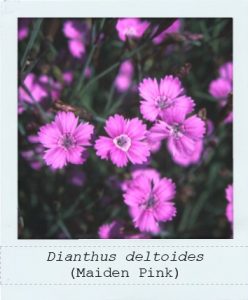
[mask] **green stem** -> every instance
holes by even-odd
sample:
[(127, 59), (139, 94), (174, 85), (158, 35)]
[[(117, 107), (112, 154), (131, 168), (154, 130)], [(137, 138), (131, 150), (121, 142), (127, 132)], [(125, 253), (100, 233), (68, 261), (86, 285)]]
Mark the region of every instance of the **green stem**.
[(29, 52), (32, 48), (35, 41), (39, 33), (41, 25), (42, 25), (43, 19), (41, 18), (37, 19), (36, 19), (31, 35), (26, 48), (22, 57), (21, 62), (21, 73), (23, 72), (26, 64), (27, 57), (29, 53)]

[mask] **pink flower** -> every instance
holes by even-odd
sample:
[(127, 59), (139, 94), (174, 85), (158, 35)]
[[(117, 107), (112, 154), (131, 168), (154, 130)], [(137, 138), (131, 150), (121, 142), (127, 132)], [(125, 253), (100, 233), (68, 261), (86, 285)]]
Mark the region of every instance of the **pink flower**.
[(124, 195), (124, 202), (128, 205), (131, 216), (135, 227), (138, 228), (142, 232), (158, 233), (160, 231), (159, 222), (164, 222), (172, 220), (176, 213), (176, 209), (173, 202), (171, 201), (175, 196), (175, 185), (171, 179), (165, 178), (160, 179), (156, 176), (152, 177), (142, 174), (134, 179), (129, 185)]
[(115, 85), (118, 91), (121, 92), (128, 90), (132, 83), (133, 70), (133, 66), (131, 61), (130, 60), (126, 60), (121, 64), (119, 72), (115, 80)]
[(29, 73), (25, 78), (23, 82), (29, 92), (29, 93), (22, 87), (20, 86), (18, 90), (19, 106), (19, 112), (22, 112), (24, 109), (24, 103), (32, 104), (35, 102), (33, 101), (39, 102), (47, 96), (47, 92), (46, 90), (41, 84), (38, 79), (33, 73)]
[(233, 64), (232, 62), (228, 62), (226, 63), (219, 68), (219, 73), (220, 77), (228, 80), (231, 82), (233, 81)]
[(75, 58), (82, 58), (85, 53), (85, 45), (88, 32), (88, 28), (86, 25), (86, 23), (79, 20), (69, 20), (64, 23), (63, 31), (65, 36), (69, 39), (68, 44), (70, 52)]
[(127, 37), (132, 38), (141, 38), (149, 26), (150, 25), (149, 22), (145, 21), (141, 21), (140, 19), (136, 18), (126, 18), (122, 19), (118, 19), (116, 26), (116, 31), (117, 29), (119, 37), (122, 41), (126, 41)]
[(161, 117), (166, 110), (172, 107), (180, 107), (186, 110), (187, 113), (191, 113), (195, 105), (193, 100), (189, 97), (183, 95), (184, 90), (179, 79), (170, 75), (160, 80), (160, 83), (155, 79), (148, 78), (143, 80), (139, 85), (139, 92), (140, 96), (143, 100), (141, 102), (140, 110), (144, 118), (150, 121), (155, 121), (157, 117)]
[(41, 127), (38, 134), (39, 140), (44, 147), (47, 148), (43, 157), (47, 165), (51, 166), (53, 169), (57, 169), (62, 168), (69, 163), (76, 164), (80, 164), (84, 163), (85, 159), (86, 152), (85, 147), (90, 145), (90, 139), (93, 132), (93, 126), (88, 123), (82, 123), (78, 124), (78, 118), (71, 112), (59, 112), (52, 123), (45, 125)]
[[(212, 81), (211, 82), (209, 86), (209, 92), (212, 96), (218, 100), (219, 100), (220, 106), (225, 106), (227, 102), (229, 94), (233, 93), (232, 92), (233, 86), (233, 66), (232, 62), (227, 62), (219, 68), (219, 75), (220, 77)], [(224, 123), (231, 123), (233, 120), (233, 113), (229, 112), (224, 121)]]
[(231, 184), (229, 185), (228, 185), (225, 191), (226, 195), (226, 198), (228, 202), (226, 208), (226, 216), (229, 222), (232, 223), (233, 221), (233, 185)]
[(42, 75), (39, 77), (39, 81), (42, 86), (47, 92), (47, 96), (52, 100), (54, 101), (59, 99), (62, 87), (60, 82), (54, 80), (53, 78), (46, 75)]
[(118, 167), (122, 167), (126, 166), (129, 160), (134, 164), (141, 164), (147, 161), (148, 156), (149, 157), (150, 153), (148, 145), (145, 140), (146, 130), (146, 125), (141, 122), (138, 118), (128, 119), (124, 119), (124, 117), (117, 114), (112, 116), (106, 121), (105, 130), (110, 137), (101, 136), (95, 143), (96, 154), (101, 157), (101, 159), (111, 160)]
[(158, 121), (150, 130), (149, 137), (151, 140), (158, 141), (163, 139), (167, 139), (167, 145), (169, 150), (173, 157), (185, 157), (192, 156), (195, 151), (196, 151), (197, 143), (202, 140), (206, 130), (204, 121), (195, 115), (186, 118), (186, 114), (185, 110), (174, 107), (164, 113), (162, 121)]
[(29, 34), (29, 26), (31, 22), (31, 19), (29, 18), (22, 18), (18, 19), (18, 40), (21, 41), (27, 38)]
[(163, 42), (169, 35), (179, 32), (181, 25), (181, 21), (178, 19), (174, 21), (168, 28), (158, 35), (153, 39), (154, 44), (158, 45), (159, 44)]
[(110, 239), (121, 238), (122, 236), (122, 229), (123, 225), (122, 222), (116, 221), (112, 221), (111, 223), (107, 224), (101, 225), (98, 231), (98, 234), (101, 239)]
[(225, 102), (226, 101), (228, 96), (232, 91), (232, 82), (224, 78), (220, 78), (213, 80), (210, 84), (209, 89), (209, 93), (215, 98), (223, 102), (223, 101)]

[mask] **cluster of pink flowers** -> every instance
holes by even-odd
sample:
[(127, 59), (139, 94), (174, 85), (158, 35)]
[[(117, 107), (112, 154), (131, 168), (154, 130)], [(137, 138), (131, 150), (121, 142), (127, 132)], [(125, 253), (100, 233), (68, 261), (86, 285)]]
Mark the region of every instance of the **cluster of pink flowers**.
[(184, 166), (188, 165), (190, 163), (197, 162), (200, 156), (202, 149), (203, 138), (206, 130), (205, 126), (205, 122), (196, 115), (192, 114), (195, 104), (191, 98), (185, 95), (185, 92), (179, 79), (170, 75), (163, 78), (159, 82), (155, 79), (147, 78), (142, 81), (139, 86), (139, 91), (141, 99), (141, 103), (140, 110), (144, 118), (155, 123), (150, 130), (148, 134), (148, 140), (152, 143), (158, 143), (164, 139), (166, 139), (168, 149), (171, 154), (174, 161)]
[[(220, 106), (224, 107), (227, 103), (228, 97), (232, 92), (233, 88), (233, 63), (231, 62), (227, 62), (219, 68), (219, 77), (211, 82), (209, 86), (209, 93), (215, 98), (219, 101)], [(232, 122), (233, 118), (233, 113), (231, 112), (230, 111), (225, 120), (226, 124)]]
[[(168, 149), (176, 162), (186, 165), (199, 159), (199, 154), (202, 150), (202, 142), (205, 131), (205, 123), (198, 117), (192, 114), (195, 105), (193, 100), (186, 95), (179, 79), (170, 75), (158, 81), (150, 78), (143, 80), (138, 87), (141, 99), (140, 111), (144, 118), (155, 123), (149, 131), (140, 118), (125, 119), (122, 115), (116, 114), (108, 118), (104, 128), (107, 136), (101, 136), (96, 139), (94, 146), (97, 156), (104, 160), (111, 160), (113, 164), (120, 168), (124, 167), (130, 162), (135, 165), (147, 163), (153, 149), (150, 144), (160, 143), (163, 138), (167, 140)], [(142, 233), (150, 233), (155, 234), (159, 232), (161, 223), (172, 220), (176, 214), (176, 209), (172, 201), (175, 196), (175, 185), (170, 178), (162, 178), (156, 170), (147, 168), (136, 170), (132, 173), (132, 179), (122, 185), (124, 202), (128, 207), (134, 226)], [(87, 155), (85, 147), (90, 146), (90, 141), (95, 127), (87, 123), (78, 124), (79, 120), (73, 113), (59, 112), (52, 123), (41, 127), (38, 135), (40, 141), (46, 149), (43, 160), (53, 169), (62, 168), (69, 163), (76, 164), (83, 164)], [(99, 236), (103, 238), (121, 236), (119, 223), (104, 224), (99, 230)]]

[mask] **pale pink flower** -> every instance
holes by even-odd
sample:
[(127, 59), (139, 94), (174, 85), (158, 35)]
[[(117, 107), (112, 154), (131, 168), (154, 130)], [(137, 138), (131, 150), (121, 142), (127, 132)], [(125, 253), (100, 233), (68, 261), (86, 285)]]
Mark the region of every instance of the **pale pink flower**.
[(141, 38), (149, 26), (150, 25), (149, 22), (140, 20), (141, 19), (135, 18), (125, 18), (123, 19), (118, 19), (116, 26), (116, 31), (117, 29), (119, 37), (122, 41), (126, 41), (127, 37), (130, 38)]
[(179, 79), (170, 75), (160, 80), (160, 83), (155, 79), (148, 78), (143, 80), (139, 85), (139, 94), (142, 99), (141, 103), (140, 110), (144, 118), (150, 121), (155, 121), (159, 117), (161, 117), (166, 110), (172, 107), (179, 107), (184, 109), (188, 113), (192, 112), (195, 105), (193, 100), (189, 97), (183, 95), (184, 90)]
[(229, 185), (228, 185), (225, 191), (226, 199), (228, 202), (226, 208), (226, 217), (230, 223), (233, 223), (233, 185), (231, 184)]
[(72, 112), (59, 112), (52, 123), (45, 125), (41, 127), (38, 134), (39, 140), (44, 147), (47, 148), (43, 157), (47, 165), (51, 166), (51, 168), (56, 169), (62, 168), (69, 163), (76, 164), (81, 164), (85, 162), (86, 151), (85, 147), (90, 146), (90, 142), (91, 136), (93, 132), (93, 126), (88, 123), (82, 123), (78, 124), (79, 118), (75, 116)]
[(181, 27), (181, 23), (180, 19), (176, 19), (169, 27), (158, 35), (153, 39), (154, 44), (158, 45), (159, 44), (163, 42), (168, 36), (176, 33), (179, 32), (179, 31)]
[(175, 185), (171, 179), (165, 178), (161, 178), (161, 179), (156, 176), (152, 177), (142, 174), (131, 181), (124, 195), (124, 202), (128, 205), (131, 216), (135, 227), (138, 228), (142, 232), (158, 233), (160, 230), (159, 222), (164, 222), (171, 221), (176, 214), (176, 209), (172, 200), (175, 196)]
[(145, 139), (147, 131), (146, 129), (146, 125), (141, 122), (138, 118), (128, 119), (124, 119), (124, 117), (117, 114), (112, 116), (106, 121), (105, 130), (109, 137), (101, 136), (98, 139), (95, 144), (96, 154), (102, 158), (107, 160), (111, 159), (114, 164), (118, 167), (122, 167), (126, 166), (129, 160), (134, 164), (141, 164), (147, 161), (148, 156), (149, 157), (150, 153), (148, 145)]
[(173, 157), (178, 157), (183, 156), (185, 157), (192, 156), (196, 149), (197, 143), (202, 140), (206, 130), (205, 126), (205, 122), (195, 115), (193, 115), (187, 118), (185, 110), (174, 107), (164, 113), (162, 120), (157, 122), (150, 130), (149, 137), (151, 140), (158, 141), (163, 139), (167, 139), (167, 145), (169, 150)]

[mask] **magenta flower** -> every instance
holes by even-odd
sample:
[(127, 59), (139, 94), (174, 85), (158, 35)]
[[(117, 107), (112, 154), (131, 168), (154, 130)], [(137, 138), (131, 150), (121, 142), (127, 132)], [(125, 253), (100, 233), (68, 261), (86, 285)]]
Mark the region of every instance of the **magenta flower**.
[(158, 141), (163, 139), (167, 139), (167, 145), (169, 150), (173, 157), (179, 157), (183, 156), (185, 157), (192, 156), (197, 146), (197, 142), (202, 140), (206, 130), (205, 126), (205, 122), (195, 115), (186, 118), (186, 114), (185, 110), (175, 107), (166, 111), (163, 116), (162, 121), (158, 121), (150, 130), (149, 137), (151, 140)]
[(27, 38), (29, 34), (29, 27), (32, 20), (33, 19), (27, 18), (22, 18), (18, 19), (18, 40), (21, 41)]
[(62, 86), (60, 82), (56, 81), (51, 77), (46, 75), (42, 75), (39, 77), (39, 81), (42, 86), (46, 91), (49, 98), (54, 101), (58, 100), (60, 98), (60, 94), (61, 92)]
[(96, 154), (101, 157), (101, 159), (111, 160), (118, 167), (122, 167), (126, 166), (129, 160), (134, 164), (141, 164), (147, 161), (150, 154), (149, 148), (147, 143), (145, 140), (146, 132), (146, 125), (141, 122), (138, 118), (128, 119), (124, 119), (124, 117), (117, 114), (112, 116), (106, 121), (105, 130), (110, 137), (101, 136), (95, 143)]
[(229, 185), (228, 185), (225, 191), (226, 195), (226, 198), (228, 202), (226, 208), (226, 216), (229, 222), (232, 223), (233, 223), (233, 185), (231, 184)]
[(127, 91), (130, 87), (132, 83), (132, 78), (134, 70), (132, 63), (130, 60), (126, 60), (121, 64), (119, 72), (115, 80), (115, 85), (117, 89), (119, 92), (123, 92)]
[(119, 37), (122, 41), (126, 41), (127, 37), (132, 38), (141, 38), (149, 26), (150, 25), (149, 22), (145, 21), (141, 21), (140, 19), (136, 18), (126, 18), (122, 19), (118, 19), (116, 26), (116, 31), (117, 29)]
[(163, 42), (168, 36), (176, 33), (179, 32), (179, 31), (181, 27), (181, 21), (178, 19), (174, 21), (168, 28), (158, 35), (153, 39), (154, 44), (158, 45), (159, 44)]
[(221, 104), (226, 101), (228, 96), (232, 91), (232, 82), (224, 78), (220, 78), (213, 80), (210, 84), (209, 89), (209, 93), (215, 98), (221, 101)]
[(140, 96), (143, 100), (141, 102), (140, 110), (144, 118), (150, 121), (155, 121), (157, 117), (161, 117), (166, 110), (172, 107), (180, 107), (184, 109), (188, 113), (192, 112), (195, 104), (193, 100), (189, 97), (183, 95), (184, 90), (179, 79), (170, 75), (160, 80), (160, 83), (155, 79), (148, 78), (143, 80), (139, 85), (139, 92)]
[(119, 221), (112, 221), (111, 223), (107, 224), (105, 224), (101, 225), (98, 231), (98, 234), (101, 239), (110, 239), (121, 238), (122, 236), (123, 227), (123, 223)]
[(29, 93), (22, 87), (19, 87), (18, 91), (19, 107), (18, 109), (19, 113), (23, 112), (25, 105), (25, 103), (29, 104), (33, 104), (35, 100), (35, 102), (39, 102), (44, 99), (47, 95), (47, 91), (46, 90), (39, 81), (39, 80), (33, 73), (29, 73), (25, 78), (23, 82)]
[(124, 195), (124, 202), (128, 205), (131, 216), (135, 227), (138, 228), (142, 232), (158, 233), (160, 231), (159, 222), (166, 222), (172, 220), (176, 214), (176, 209), (172, 200), (175, 196), (175, 185), (171, 179), (165, 178), (160, 179), (155, 176), (152, 178), (143, 174), (133, 179), (132, 184), (129, 184), (127, 189)]
[(82, 123), (78, 124), (78, 118), (71, 112), (59, 112), (52, 123), (45, 125), (41, 127), (38, 134), (39, 140), (44, 147), (47, 148), (43, 157), (47, 165), (54, 169), (64, 168), (68, 163), (77, 164), (82, 164), (86, 159), (86, 152), (85, 147), (90, 145), (90, 139), (93, 132), (94, 127), (88, 123)]
[[(212, 81), (211, 82), (209, 86), (209, 92), (212, 96), (218, 100), (219, 100), (220, 106), (225, 106), (227, 102), (229, 94), (233, 93), (232, 92), (233, 86), (233, 66), (232, 62), (227, 62), (219, 68), (219, 75), (220, 77)], [(224, 121), (225, 123), (229, 123), (232, 122), (233, 118), (233, 113), (229, 112)]]
[(231, 82), (233, 81), (233, 64), (232, 62), (228, 62), (226, 63), (219, 68), (219, 73), (220, 77), (228, 80)]
[(79, 20), (69, 20), (64, 23), (63, 31), (65, 36), (69, 39), (68, 44), (69, 49), (71, 54), (76, 58), (82, 58), (84, 55), (86, 50), (85, 46), (86, 40), (88, 33), (88, 28), (85, 22), (83, 22)]

